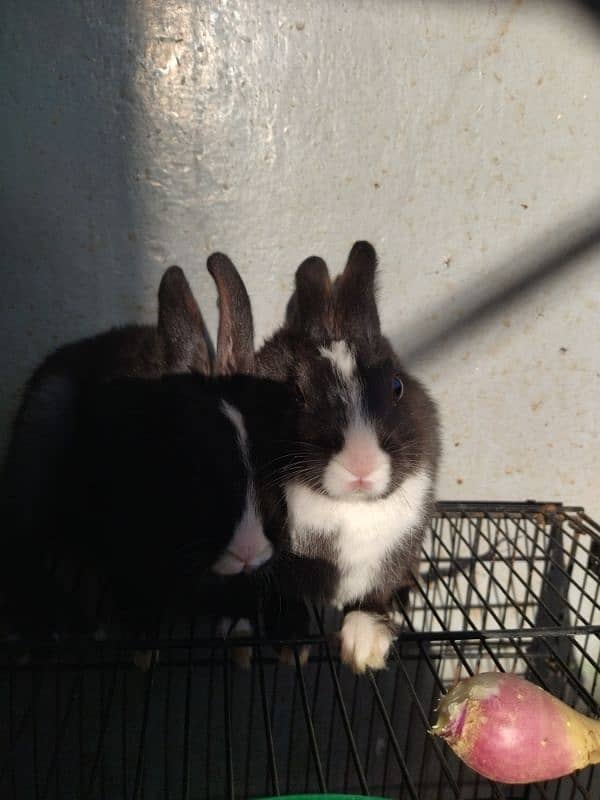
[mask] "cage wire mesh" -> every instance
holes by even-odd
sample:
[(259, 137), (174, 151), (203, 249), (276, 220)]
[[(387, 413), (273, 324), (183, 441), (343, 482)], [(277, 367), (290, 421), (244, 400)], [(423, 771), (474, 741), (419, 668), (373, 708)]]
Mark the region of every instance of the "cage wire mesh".
[[(408, 604), (402, 609), (403, 629), (386, 670), (357, 678), (340, 665), (332, 635), (338, 621), (334, 613), (315, 608), (310, 661), (300, 666), (300, 642), (293, 642), (293, 666), (280, 664), (270, 643), (260, 637), (226, 641), (208, 635), (197, 620), (166, 624), (154, 644), (161, 650), (145, 674), (131, 666), (130, 643), (112, 641), (51, 647), (43, 658), (21, 664), (8, 644), (3, 646), (0, 681), (0, 798), (33, 798), (239, 798), (268, 797), (291, 793), (337, 791), (418, 800), (527, 798), (561, 800), (600, 798), (600, 768), (590, 768), (560, 780), (528, 786), (499, 786), (479, 777), (461, 764), (443, 743), (428, 734), (440, 693), (460, 677), (480, 671), (503, 669), (525, 675), (587, 715), (598, 716), (600, 620), (600, 528), (579, 509), (552, 504), (496, 504), (442, 503), (434, 517)], [(252, 647), (252, 668), (240, 671), (231, 664), (229, 649), (241, 643)]]

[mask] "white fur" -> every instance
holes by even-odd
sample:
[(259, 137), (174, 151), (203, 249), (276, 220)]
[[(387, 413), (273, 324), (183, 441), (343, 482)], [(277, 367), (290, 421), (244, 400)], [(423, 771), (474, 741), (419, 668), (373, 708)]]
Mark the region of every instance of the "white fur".
[(261, 518), (258, 512), (254, 478), (251, 470), (249, 456), (248, 438), (242, 415), (237, 409), (225, 401), (221, 401), (221, 410), (236, 428), (238, 441), (241, 450), (243, 461), (248, 473), (248, 482), (244, 510), (241, 519), (237, 525), (227, 548), (218, 560), (212, 565), (212, 571), (221, 575), (235, 575), (243, 570), (252, 571), (265, 563), (272, 557), (273, 549), (271, 544), (265, 535)]
[(355, 375), (356, 369), (356, 363), (354, 355), (346, 341), (342, 340), (333, 341), (329, 347), (320, 347), (319, 351), (322, 356), (328, 359), (341, 378), (346, 381), (351, 381)]
[(361, 386), (354, 353), (346, 341), (342, 340), (336, 340), (328, 347), (319, 347), (319, 352), (321, 356), (329, 361), (335, 376), (340, 395), (347, 406), (349, 411), (349, 417), (356, 420), (363, 417), (361, 393)]
[(388, 496), (377, 500), (347, 500), (329, 497), (297, 482), (289, 482), (285, 488), (288, 510), (292, 550), (299, 555), (308, 555), (314, 552), (313, 544), (316, 533), (332, 537), (336, 559), (341, 575), (335, 598), (330, 598), (331, 602), (340, 608), (363, 597), (373, 589), (382, 565), (393, 549), (405, 539), (422, 523), (425, 503), (431, 488), (431, 478), (425, 469), (405, 479), (403, 484)]
[(384, 669), (387, 654), (393, 639), (392, 634), (388, 627), (371, 614), (363, 611), (353, 611), (346, 615), (340, 634), (341, 646), (341, 660), (357, 673), (363, 673), (367, 668), (376, 669)]

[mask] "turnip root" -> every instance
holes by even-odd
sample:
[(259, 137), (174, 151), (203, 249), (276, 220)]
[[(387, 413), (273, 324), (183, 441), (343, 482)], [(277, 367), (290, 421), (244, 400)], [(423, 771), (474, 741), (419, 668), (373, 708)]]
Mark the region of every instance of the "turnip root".
[(539, 687), (513, 674), (485, 673), (461, 681), (442, 698), (437, 721), (432, 730), (434, 734), (441, 736), (458, 756), (474, 771), (492, 780), (509, 784), (516, 783), (521, 784), (554, 779), (600, 761), (600, 722), (582, 715)]

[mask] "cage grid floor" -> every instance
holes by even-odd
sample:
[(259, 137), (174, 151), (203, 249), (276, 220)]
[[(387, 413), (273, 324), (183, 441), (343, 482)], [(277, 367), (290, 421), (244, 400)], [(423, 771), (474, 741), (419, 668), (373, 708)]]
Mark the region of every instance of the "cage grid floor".
[[(261, 798), (293, 793), (334, 791), (415, 800), (530, 798), (597, 800), (600, 796), (600, 768), (589, 768), (562, 780), (522, 787), (495, 785), (464, 768), (445, 745), (428, 734), (439, 695), (460, 676), (497, 669), (522, 673), (591, 717), (600, 715), (600, 527), (579, 509), (552, 504), (439, 503), (408, 605), (403, 611), (404, 628), (385, 671), (357, 678), (340, 665), (332, 636), (338, 615), (315, 608), (310, 661), (300, 667), (300, 641), (291, 643), (295, 664), (280, 665), (269, 642), (259, 638), (231, 642), (211, 636), (197, 619), (165, 625), (155, 643), (161, 652), (145, 674), (131, 666), (130, 641), (51, 647), (44, 658), (20, 665), (5, 644), (0, 654), (0, 797), (18, 800), (56, 798), (144, 799)], [(253, 659), (249, 670), (235, 669), (227, 651), (241, 643), (252, 647)]]

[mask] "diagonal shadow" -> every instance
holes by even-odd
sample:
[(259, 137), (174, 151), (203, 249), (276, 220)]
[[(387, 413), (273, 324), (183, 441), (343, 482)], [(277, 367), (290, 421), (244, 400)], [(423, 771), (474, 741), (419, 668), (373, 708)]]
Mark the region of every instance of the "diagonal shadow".
[(600, 25), (600, 0), (576, 0), (577, 4), (581, 6), (585, 10), (589, 13), (590, 17), (592, 17), (594, 22)]
[(569, 220), (556, 227), (552, 234), (541, 237), (521, 252), (503, 262), (482, 281), (463, 292), (461, 305), (464, 310), (459, 319), (450, 319), (446, 301), (433, 310), (436, 322), (429, 326), (418, 324), (411, 330), (404, 330), (401, 336), (391, 336), (396, 341), (415, 342), (405, 350), (399, 349), (407, 363), (423, 360), (451, 342), (455, 344), (483, 323), (489, 324), (490, 318), (506, 310), (508, 306), (530, 300), (539, 290), (542, 284), (548, 284), (580, 266), (580, 258), (600, 245), (600, 216), (595, 205), (579, 215), (577, 222)]

